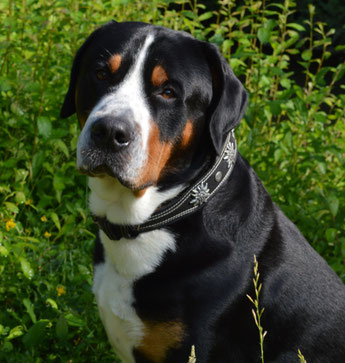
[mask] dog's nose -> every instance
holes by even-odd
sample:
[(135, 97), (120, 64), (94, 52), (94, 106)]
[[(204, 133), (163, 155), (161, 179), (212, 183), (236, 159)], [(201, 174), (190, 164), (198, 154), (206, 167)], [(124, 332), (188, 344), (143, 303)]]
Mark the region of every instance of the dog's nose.
[(129, 145), (133, 138), (133, 128), (131, 124), (127, 121), (120, 119), (115, 119), (108, 117), (104, 117), (95, 121), (91, 128), (91, 138), (97, 147), (107, 146), (117, 151), (126, 147)]

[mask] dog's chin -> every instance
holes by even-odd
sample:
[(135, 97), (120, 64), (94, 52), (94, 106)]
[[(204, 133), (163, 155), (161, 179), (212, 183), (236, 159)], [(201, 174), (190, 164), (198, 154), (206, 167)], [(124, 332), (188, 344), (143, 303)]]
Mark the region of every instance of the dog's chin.
[(139, 193), (147, 188), (153, 184), (153, 183), (138, 184), (136, 181), (131, 180), (125, 176), (119, 171), (114, 168), (109, 167), (106, 165), (99, 165), (95, 167), (89, 167), (83, 164), (83, 167), (77, 167), (77, 171), (81, 174), (86, 175), (90, 177), (101, 178), (109, 177), (117, 181), (124, 187), (135, 193)]

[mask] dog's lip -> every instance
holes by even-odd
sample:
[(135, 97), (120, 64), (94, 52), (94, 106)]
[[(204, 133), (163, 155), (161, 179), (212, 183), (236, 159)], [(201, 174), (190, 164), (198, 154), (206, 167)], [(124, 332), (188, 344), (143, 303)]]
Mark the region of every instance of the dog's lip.
[(106, 176), (116, 179), (125, 187), (129, 189), (134, 192), (139, 192), (144, 189), (145, 189), (153, 184), (150, 183), (139, 186), (135, 185), (129, 181), (124, 180), (123, 178), (118, 175), (117, 175), (106, 165), (101, 165), (94, 167), (90, 168), (86, 164), (79, 167), (77, 167), (77, 170), (80, 174), (89, 176), (90, 177), (94, 177), (103, 178)]
[(81, 174), (86, 175), (92, 177), (103, 177), (107, 175), (114, 178), (118, 178), (111, 170), (107, 165), (99, 165), (95, 167), (89, 167), (89, 166), (85, 164), (77, 167), (77, 171)]

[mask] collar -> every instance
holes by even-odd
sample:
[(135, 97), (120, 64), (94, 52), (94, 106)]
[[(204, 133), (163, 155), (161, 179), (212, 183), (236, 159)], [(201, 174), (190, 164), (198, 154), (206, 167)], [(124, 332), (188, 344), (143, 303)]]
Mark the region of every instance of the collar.
[(112, 240), (119, 240), (122, 238), (131, 239), (135, 238), (141, 233), (164, 227), (195, 212), (204, 206), (211, 196), (213, 196), (222, 185), (229, 177), (234, 167), (237, 156), (237, 145), (233, 129), (228, 135), (220, 156), (216, 158), (215, 163), (209, 171), (191, 187), (189, 188), (174, 200), (173, 204), (159, 210), (152, 215), (145, 223), (134, 225), (120, 225), (111, 223), (104, 217), (92, 216), (93, 220), (98, 224), (101, 230)]

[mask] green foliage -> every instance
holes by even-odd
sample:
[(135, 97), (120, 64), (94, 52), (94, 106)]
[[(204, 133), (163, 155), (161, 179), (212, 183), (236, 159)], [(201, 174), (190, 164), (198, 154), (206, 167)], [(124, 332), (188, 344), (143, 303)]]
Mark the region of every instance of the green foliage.
[[(122, 0), (93, 1), (51, 0), (9, 0), (0, 2), (0, 117), (2, 121), (0, 132), (0, 360), (6, 362), (87, 361), (113, 362), (114, 356), (101, 326), (91, 289), (94, 228), (87, 217), (87, 181), (75, 172), (75, 156), (78, 128), (75, 118), (60, 120), (59, 112), (68, 84), (68, 78), (73, 55), (89, 33), (99, 25), (113, 18), (117, 20), (139, 20), (190, 32), (197, 38), (218, 44), (236, 73), (243, 81), (250, 95), (250, 103), (238, 135), (240, 150), (251, 162), (275, 200), (298, 226), (316, 249), (324, 256), (339, 275), (345, 280), (345, 218), (344, 167), (345, 99), (343, 81), (345, 65), (326, 66), (333, 33), (325, 24), (314, 22), (314, 8), (309, 6), (310, 17), (302, 24), (289, 22), (289, 17), (295, 10), (295, 3), (287, 0), (282, 4), (245, 0), (241, 6), (230, 0), (219, 0), (218, 11), (207, 11), (204, 5), (189, 1), (154, 0), (149, 2)], [(300, 66), (297, 70), (290, 67), (297, 62)]]
[(253, 298), (247, 294), (247, 297), (255, 307), (252, 310), (252, 314), (256, 325), (258, 329), (259, 333), (260, 350), (261, 362), (264, 363), (264, 339), (267, 333), (263, 328), (261, 323), (262, 317), (265, 307), (261, 308), (259, 302), (259, 298), (262, 287), (262, 283), (259, 283), (260, 276), (258, 262), (254, 254), (254, 273), (253, 282), (255, 294), (255, 298)]

